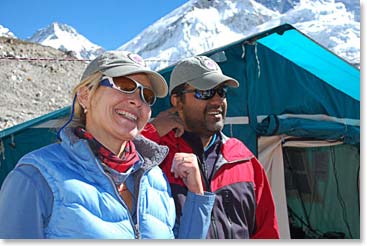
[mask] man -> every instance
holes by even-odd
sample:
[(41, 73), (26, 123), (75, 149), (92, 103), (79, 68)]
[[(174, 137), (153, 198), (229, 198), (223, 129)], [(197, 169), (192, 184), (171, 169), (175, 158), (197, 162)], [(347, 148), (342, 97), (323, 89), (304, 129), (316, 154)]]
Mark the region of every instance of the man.
[[(177, 208), (177, 218), (180, 218), (182, 206), (186, 198), (187, 190), (184, 184), (185, 175), (173, 176), (171, 172), (172, 165), (180, 160), (174, 159), (175, 153), (195, 153), (198, 159), (205, 189), (216, 194), (216, 199), (212, 213), (212, 221), (207, 238), (234, 238), (239, 239), (252, 238), (275, 239), (279, 238), (278, 226), (274, 203), (270, 187), (264, 169), (257, 159), (242, 142), (234, 138), (229, 138), (222, 133), (227, 109), (226, 95), (228, 87), (238, 87), (239, 83), (234, 79), (223, 74), (217, 63), (205, 56), (196, 56), (182, 60), (177, 64), (171, 74), (169, 91), (172, 108), (159, 114), (142, 132), (145, 136), (163, 145), (167, 145), (170, 151), (161, 167), (168, 177)], [(181, 162), (189, 162), (194, 155), (190, 154), (182, 158)]]

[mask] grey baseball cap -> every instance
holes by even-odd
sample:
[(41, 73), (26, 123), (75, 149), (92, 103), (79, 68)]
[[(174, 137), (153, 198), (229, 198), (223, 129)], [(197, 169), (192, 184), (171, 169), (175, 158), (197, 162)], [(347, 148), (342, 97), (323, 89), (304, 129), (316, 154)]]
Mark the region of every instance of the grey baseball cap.
[(205, 56), (194, 56), (189, 58), (184, 59), (177, 64), (173, 70), (170, 77), (170, 81), (169, 92), (172, 93), (172, 90), (178, 86), (186, 83), (200, 90), (206, 90), (211, 89), (222, 83), (226, 82), (227, 85), (233, 87), (238, 87), (239, 85), (238, 81), (230, 77), (223, 74), (219, 66), (216, 62), (209, 58)]
[(126, 51), (114, 50), (116, 51), (107, 51), (90, 62), (84, 72), (81, 79), (82, 80), (93, 74), (98, 71), (107, 76), (112, 77), (116, 77), (129, 75), (137, 73), (144, 73), (148, 76), (151, 81), (153, 90), (157, 97), (161, 98), (167, 96), (168, 88), (166, 80), (158, 73), (150, 69), (146, 66), (145, 62), (142, 57), (136, 54)]

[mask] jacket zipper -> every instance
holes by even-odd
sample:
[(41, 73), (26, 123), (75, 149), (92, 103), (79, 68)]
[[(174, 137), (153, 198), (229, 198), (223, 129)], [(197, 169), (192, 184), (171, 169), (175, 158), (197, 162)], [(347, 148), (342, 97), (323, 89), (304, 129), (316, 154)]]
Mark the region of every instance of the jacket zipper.
[(205, 186), (207, 191), (211, 192), (210, 180), (207, 179), (207, 175), (206, 174), (207, 172), (206, 165), (204, 165), (201, 161), (199, 157), (197, 157), (198, 165), (199, 163), (199, 168), (201, 175), (202, 179), (204, 180)]
[(232, 239), (234, 238), (233, 226), (233, 222), (231, 221), (230, 214), (227, 209), (229, 207), (227, 206), (232, 206), (232, 199), (230, 198), (229, 191), (225, 191), (224, 195), (223, 200), (224, 205), (223, 205), (227, 220), (229, 228), (229, 234), (230, 232), (229, 238)]
[[(125, 202), (120, 196), (114, 183), (111, 177), (106, 174), (98, 161), (95, 161), (95, 163), (97, 166), (97, 167), (108, 180), (109, 180), (110, 184), (112, 184), (113, 189), (116, 196), (120, 202), (127, 210), (130, 222), (134, 231), (134, 235), (135, 239), (140, 239), (140, 233), (138, 223), (138, 216), (137, 219), (137, 224), (135, 225), (132, 218), (130, 211), (128, 208), (127, 204)], [(90, 153), (93, 153), (89, 146), (89, 144), (86, 144), (88, 149), (89, 149)], [(138, 213), (138, 203), (137, 205), (137, 215)], [(96, 160), (93, 154), (94, 160)]]
[(211, 218), (211, 223), (213, 230), (214, 234), (214, 238), (217, 239), (219, 239), (218, 230), (216, 226), (214, 215), (212, 213)]
[(230, 218), (230, 217), (227, 216), (228, 220), (229, 227), (230, 231), (229, 229), (230, 233), (230, 239), (233, 239), (234, 238), (233, 229), (232, 227), (234, 226), (232, 226), (233, 224)]
[(139, 182), (139, 186), (137, 194), (136, 214), (136, 221), (137, 221), (134, 227), (135, 231), (135, 238), (137, 239), (141, 239), (140, 226), (139, 220), (140, 216), (140, 212), (139, 214), (140, 208), (139, 210), (140, 199), (141, 199), (139, 194), (141, 190), (141, 179), (147, 172), (151, 170), (154, 166), (148, 169), (145, 169), (141, 176), (140, 175)]

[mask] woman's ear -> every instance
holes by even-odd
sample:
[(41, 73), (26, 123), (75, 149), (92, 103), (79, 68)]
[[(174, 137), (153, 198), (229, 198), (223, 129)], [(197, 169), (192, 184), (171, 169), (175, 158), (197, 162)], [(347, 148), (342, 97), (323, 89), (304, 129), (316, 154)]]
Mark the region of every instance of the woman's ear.
[(90, 91), (87, 86), (80, 87), (77, 93), (77, 98), (78, 102), (84, 110), (86, 110), (88, 109), (89, 101), (89, 93)]

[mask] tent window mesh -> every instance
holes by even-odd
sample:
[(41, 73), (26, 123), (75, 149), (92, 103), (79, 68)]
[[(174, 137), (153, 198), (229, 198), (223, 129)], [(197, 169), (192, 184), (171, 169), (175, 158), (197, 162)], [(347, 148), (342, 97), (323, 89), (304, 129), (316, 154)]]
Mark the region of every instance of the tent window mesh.
[(312, 150), (299, 148), (284, 148), (285, 169), (286, 181), (286, 189), (290, 196), (303, 196), (304, 199), (308, 200), (312, 199), (315, 200), (322, 200), (322, 198), (316, 191), (315, 187), (317, 183), (326, 179), (328, 175), (328, 164), (330, 160), (329, 151), (321, 151), (316, 149)]
[(360, 159), (359, 146), (345, 145), (334, 145), (336, 146), (313, 147), (283, 147), (283, 156), (285, 172), (285, 179), (287, 202), (291, 233), (291, 238), (360, 238), (360, 208), (359, 185), (359, 167)]

